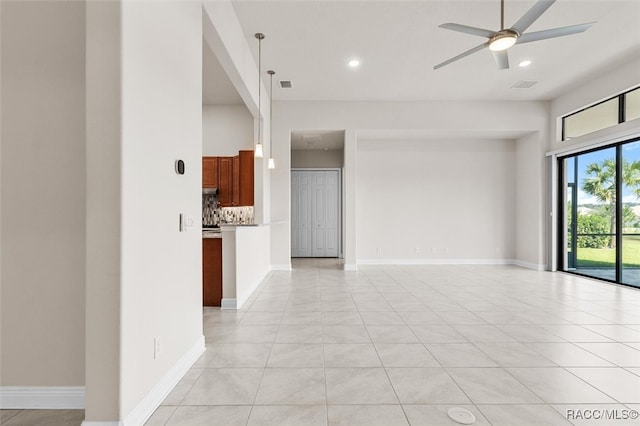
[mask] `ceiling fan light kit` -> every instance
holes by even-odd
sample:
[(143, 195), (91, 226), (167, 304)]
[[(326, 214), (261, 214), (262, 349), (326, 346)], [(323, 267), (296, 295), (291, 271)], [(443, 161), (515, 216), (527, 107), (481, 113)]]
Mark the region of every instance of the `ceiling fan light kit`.
[(509, 64), (507, 50), (514, 45), (564, 36), (584, 32), (596, 22), (580, 24), (528, 33), (524, 32), (557, 0), (538, 0), (531, 9), (527, 12), (510, 28), (504, 28), (504, 0), (501, 0), (501, 30), (495, 31), (454, 23), (446, 23), (438, 26), (442, 28), (487, 38), (487, 41), (435, 66), (435, 70), (486, 48), (492, 51), (498, 69), (509, 69)]
[(491, 51), (502, 51), (507, 49), (515, 44), (517, 40), (518, 35), (515, 31), (509, 30), (505, 30), (500, 32), (491, 38), (488, 43), (488, 46)]

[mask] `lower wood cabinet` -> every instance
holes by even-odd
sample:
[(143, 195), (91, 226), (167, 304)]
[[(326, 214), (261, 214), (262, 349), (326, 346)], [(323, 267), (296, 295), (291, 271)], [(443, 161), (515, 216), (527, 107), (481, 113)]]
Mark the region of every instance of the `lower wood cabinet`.
[(221, 306), (222, 292), (222, 238), (203, 238), (203, 302), (203, 306)]

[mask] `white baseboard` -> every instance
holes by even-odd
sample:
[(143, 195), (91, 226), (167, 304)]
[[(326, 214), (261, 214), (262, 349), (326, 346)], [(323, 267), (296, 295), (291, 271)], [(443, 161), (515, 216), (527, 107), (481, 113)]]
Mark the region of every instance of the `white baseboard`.
[(85, 386), (55, 387), (47, 387), (33, 386), (29, 387), (21, 386), (4, 386), (0, 388), (0, 409), (85, 409)]
[(345, 264), (347, 263), (343, 264), (343, 270), (348, 271), (357, 271), (357, 264)]
[(94, 421), (83, 421), (81, 426), (123, 426), (124, 422), (114, 422)]
[(292, 269), (291, 263), (287, 264), (275, 264), (271, 265), (271, 270), (276, 271), (291, 271)]
[(512, 264), (518, 266), (525, 268), (539, 271), (543, 271), (546, 270), (546, 265), (542, 264), (537, 264), (516, 259), (514, 259)]
[[(151, 416), (170, 392), (184, 376), (205, 350), (205, 341), (203, 335), (198, 340), (159, 381), (156, 385), (131, 412), (127, 415), (122, 423), (122, 426), (138, 426), (143, 425)], [(83, 426), (89, 426), (91, 423), (83, 423)]]
[(221, 309), (225, 310), (226, 309), (237, 309), (237, 300), (234, 298), (223, 298), (221, 301)]
[[(539, 271), (544, 271), (547, 265), (537, 264), (516, 259), (420, 259), (414, 258), (412, 259), (358, 259), (356, 264), (363, 265), (512, 265)], [(346, 265), (345, 266), (345, 270), (347, 270)]]
[(357, 265), (508, 265), (513, 264), (513, 260), (509, 259), (440, 259), (418, 258), (401, 259), (393, 258), (391, 259), (357, 259)]

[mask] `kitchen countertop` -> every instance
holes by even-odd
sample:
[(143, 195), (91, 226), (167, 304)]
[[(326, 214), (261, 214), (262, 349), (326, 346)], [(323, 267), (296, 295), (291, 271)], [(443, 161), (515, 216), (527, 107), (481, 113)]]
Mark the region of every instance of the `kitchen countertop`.
[(222, 238), (222, 229), (225, 228), (227, 229), (239, 227), (254, 227), (269, 226), (284, 223), (284, 221), (274, 221), (276, 222), (262, 223), (263, 224), (255, 223), (230, 223), (220, 224), (218, 228), (214, 230), (208, 229), (202, 229), (202, 238)]

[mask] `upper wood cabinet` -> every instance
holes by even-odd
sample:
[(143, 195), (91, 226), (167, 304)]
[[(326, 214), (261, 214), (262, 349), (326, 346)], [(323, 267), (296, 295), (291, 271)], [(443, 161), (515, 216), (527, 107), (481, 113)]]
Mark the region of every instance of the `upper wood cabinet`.
[(235, 206), (240, 206), (240, 168), (239, 155), (233, 157), (233, 175), (232, 204)]
[(228, 207), (233, 206), (233, 157), (219, 157), (218, 199), (220, 207)]
[(202, 172), (203, 180), (203, 188), (207, 188), (218, 187), (218, 199), (220, 207), (243, 206), (254, 206), (254, 151), (250, 150), (242, 150), (237, 156), (231, 157), (203, 157), (203, 168)]
[(202, 157), (202, 184), (203, 188), (218, 188), (218, 157)]
[(237, 205), (242, 206), (254, 206), (254, 150), (244, 150), (239, 152), (237, 163), (238, 163), (238, 174), (239, 186), (238, 191), (239, 197)]

